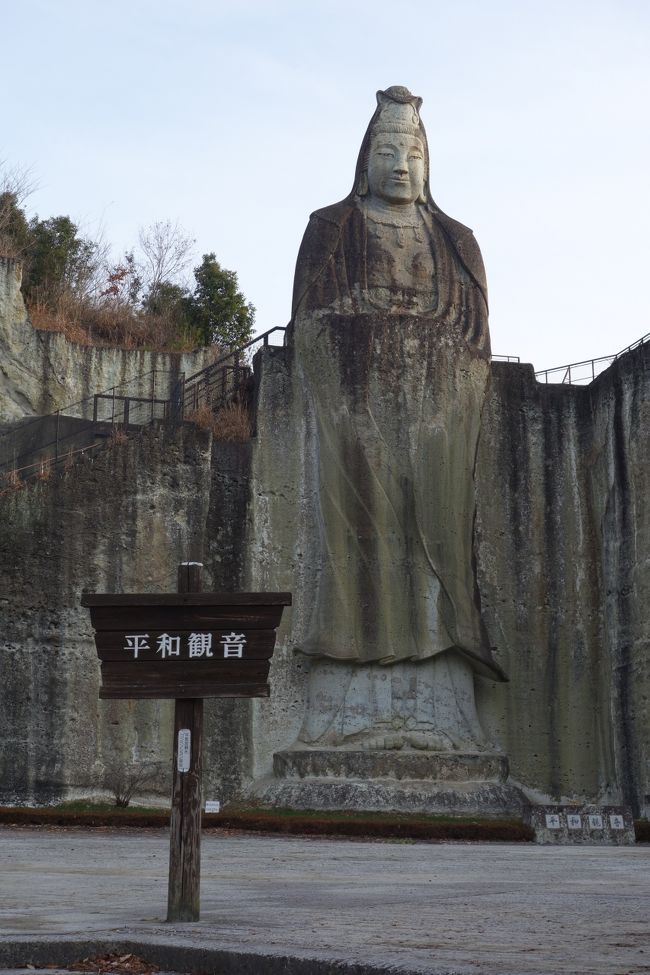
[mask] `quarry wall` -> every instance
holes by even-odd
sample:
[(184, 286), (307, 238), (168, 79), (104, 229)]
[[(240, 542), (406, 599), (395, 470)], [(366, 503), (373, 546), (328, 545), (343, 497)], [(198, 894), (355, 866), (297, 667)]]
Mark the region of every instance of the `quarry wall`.
[[(649, 811), (650, 583), (650, 347), (642, 346), (622, 357), (588, 387), (541, 386), (529, 366), (495, 362), (484, 411), (476, 466), (477, 510), (475, 550), (482, 608), (497, 660), (511, 678), (507, 685), (476, 678), (479, 712), (488, 739), (508, 753), (513, 778), (539, 797), (630, 802), (637, 815)], [(42, 802), (108, 785), (113, 765), (148, 760), (170, 764), (172, 716), (169, 702), (98, 701), (99, 672), (87, 613), (79, 607), (81, 591), (173, 591), (177, 562), (189, 558), (204, 561), (206, 589), (297, 589), (306, 567), (301, 540), (309, 529), (308, 508), (297, 487), (309, 440), (293, 394), (291, 351), (269, 348), (258, 354), (256, 432), (251, 444), (223, 445), (192, 427), (148, 429), (126, 443), (111, 446), (40, 483), (31, 484), (0, 499), (0, 802)], [(270, 774), (273, 752), (294, 743), (304, 712), (307, 660), (295, 651), (293, 636), (302, 609), (296, 604), (284, 617), (272, 668), (270, 701), (211, 701), (206, 704), (206, 797), (227, 800), (239, 796), (253, 778)], [(20, 374), (4, 372), (0, 404), (6, 415), (19, 406)], [(29, 409), (56, 400), (58, 385), (52, 387), (25, 393)], [(164, 797), (169, 784), (163, 771), (153, 787)], [(17, 333), (26, 327), (17, 302)]]
[[(71, 342), (61, 333), (35, 329), (30, 323), (20, 290), (21, 276), (20, 263), (0, 256), (0, 429), (11, 422), (27, 416), (48, 414), (118, 385), (133, 395), (150, 395), (155, 380), (155, 395), (167, 398), (180, 373), (191, 375), (212, 361), (213, 356), (209, 348), (191, 353), (162, 353), (143, 350), (127, 350), (81, 345)], [(74, 414), (92, 418), (93, 403), (91, 399)]]
[(530, 367), (496, 363), (485, 412), (477, 466), (477, 552), (483, 612), (499, 660), (512, 679), (509, 685), (477, 685), (484, 723), (509, 754), (514, 777), (548, 795), (581, 796), (629, 802), (638, 812), (649, 809), (650, 797), (648, 708), (650, 681), (648, 601), (650, 542), (648, 425), (650, 421), (650, 349), (646, 344), (626, 354), (587, 387), (538, 385)]
[[(185, 558), (206, 560), (206, 585), (234, 589), (241, 587), (231, 560), (224, 564), (241, 512), (242, 472), (247, 469), (246, 444), (237, 452), (216, 449), (219, 472), (212, 483), (211, 436), (188, 427), (172, 435), (161, 429), (146, 430), (137, 438), (79, 460), (73, 469), (53, 475), (49, 482), (35, 482), (3, 498), (0, 525), (0, 680), (3, 702), (0, 712), (0, 802), (49, 802), (77, 791), (110, 789), (115, 770), (160, 761), (162, 771), (150, 789), (167, 795), (174, 707), (172, 702), (98, 701), (99, 670), (87, 611), (79, 610), (81, 591), (176, 591), (176, 565)], [(239, 788), (243, 768), (250, 763), (250, 704), (244, 700), (206, 703), (206, 795), (213, 787), (232, 795)], [(213, 543), (206, 547), (203, 540), (214, 527)]]

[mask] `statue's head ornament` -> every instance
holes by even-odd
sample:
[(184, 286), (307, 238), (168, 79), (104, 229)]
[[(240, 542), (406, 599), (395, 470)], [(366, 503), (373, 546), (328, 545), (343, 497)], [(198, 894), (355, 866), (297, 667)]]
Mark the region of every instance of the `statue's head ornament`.
[(425, 186), (422, 196), (418, 202), (426, 202), (433, 203), (428, 192), (429, 157), (426, 133), (419, 114), (423, 98), (413, 95), (405, 86), (392, 86), (377, 92), (377, 107), (371, 119), (363, 139), (357, 162), (354, 186), (350, 196), (365, 196), (368, 191), (367, 174), (369, 152), (372, 137), (377, 134), (397, 133), (414, 136), (420, 139), (423, 147), (425, 159)]
[(419, 112), (422, 102), (421, 98), (413, 96), (406, 88), (399, 86), (393, 86), (385, 91), (377, 91), (378, 116), (373, 127), (373, 134), (384, 132), (399, 132), (420, 137), (420, 121)]

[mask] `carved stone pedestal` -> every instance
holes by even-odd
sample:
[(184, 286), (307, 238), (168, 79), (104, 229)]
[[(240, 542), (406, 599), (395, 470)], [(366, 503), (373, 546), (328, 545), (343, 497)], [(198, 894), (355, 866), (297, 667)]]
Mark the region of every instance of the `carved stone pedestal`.
[(508, 762), (505, 756), (492, 752), (431, 752), (414, 750), (372, 750), (296, 748), (274, 754), (274, 776), (256, 785), (255, 796), (265, 804), (296, 809), (382, 811), (459, 815), (480, 815), (486, 817), (519, 817), (527, 801), (520, 790), (508, 783)]

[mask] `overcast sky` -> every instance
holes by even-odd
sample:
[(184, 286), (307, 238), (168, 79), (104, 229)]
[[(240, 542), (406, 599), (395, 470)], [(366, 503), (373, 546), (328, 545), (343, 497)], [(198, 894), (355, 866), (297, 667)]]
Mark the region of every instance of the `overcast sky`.
[(430, 142), (432, 195), (443, 210), (474, 229), (487, 267), (493, 352), (517, 355), (541, 368), (615, 352), (650, 331), (650, 314), (645, 288), (650, 268), (650, 3), (646, 0), (413, 0), (262, 2), (114, 0), (110, 3), (26, 0), (3, 4), (1, 157), (12, 166), (31, 167), (38, 186), (28, 206), (42, 218), (67, 212), (89, 234), (101, 227), (117, 254), (135, 243), (139, 226), (163, 219), (178, 220), (196, 240), (196, 255), (213, 250), (223, 265), (238, 272), (241, 288), (256, 307), (259, 331), (288, 320), (296, 253), (311, 210), (340, 200), (350, 190), (359, 144), (375, 105), (375, 90), (402, 83), (424, 99), (422, 114)]

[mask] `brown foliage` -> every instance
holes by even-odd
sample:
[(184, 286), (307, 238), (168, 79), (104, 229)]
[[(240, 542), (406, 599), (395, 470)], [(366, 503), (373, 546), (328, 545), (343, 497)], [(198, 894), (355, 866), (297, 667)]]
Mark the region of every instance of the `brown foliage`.
[(0, 498), (14, 493), (18, 491), (24, 486), (25, 482), (21, 477), (17, 470), (10, 470), (0, 476)]
[(74, 962), (68, 966), (68, 970), (78, 972), (107, 973), (111, 975), (153, 975), (160, 971), (159, 967), (135, 954), (114, 952), (104, 955), (83, 958)]
[(57, 332), (63, 334), (69, 341), (85, 345), (92, 344), (87, 333), (80, 325), (78, 318), (72, 314), (63, 298), (54, 307), (43, 301), (38, 300), (28, 303), (28, 309), (32, 323), (37, 330)]
[(130, 349), (143, 348), (159, 351), (191, 351), (197, 347), (197, 341), (191, 334), (179, 335), (177, 324), (161, 315), (156, 315), (134, 307), (127, 302), (116, 300), (94, 300), (77, 296), (65, 291), (54, 300), (37, 300), (28, 301), (28, 308), (33, 325), (38, 329), (62, 333), (70, 341), (84, 345)]
[(215, 438), (224, 442), (241, 443), (248, 442), (252, 434), (251, 418), (248, 410), (244, 404), (232, 402), (218, 411), (215, 418), (215, 429), (214, 434)]
[(231, 402), (214, 413), (209, 404), (204, 403), (188, 416), (187, 420), (204, 429), (211, 431), (215, 439), (223, 442), (238, 443), (248, 442), (252, 434), (252, 426), (249, 411), (243, 403)]
[(129, 438), (126, 431), (118, 426), (116, 426), (108, 439), (107, 443), (109, 447), (113, 447), (122, 445), (128, 442)]
[(214, 434), (214, 430), (216, 417), (211, 407), (208, 403), (203, 403), (188, 415), (185, 420), (194, 424), (204, 430), (209, 430)]
[(45, 481), (49, 480), (52, 472), (52, 462), (46, 458), (39, 461), (38, 468), (34, 475), (39, 481)]
[(23, 256), (23, 249), (15, 240), (12, 236), (2, 233), (0, 228), (0, 256), (11, 259), (21, 259)]

